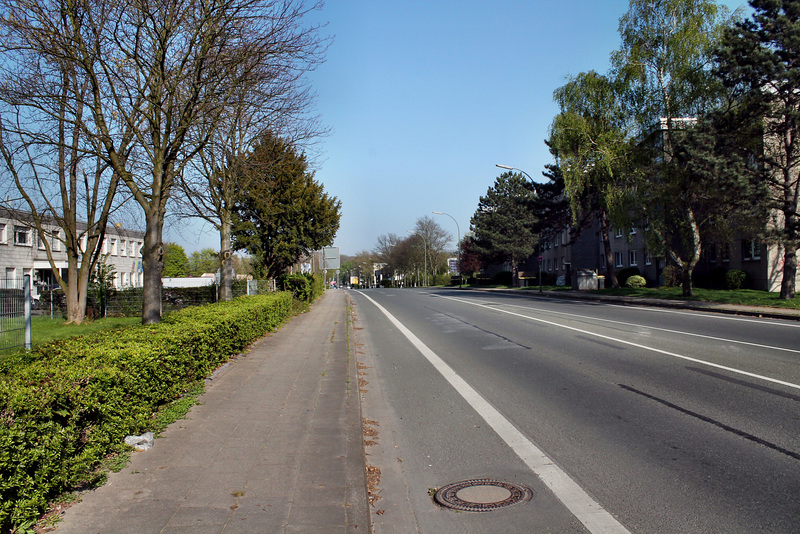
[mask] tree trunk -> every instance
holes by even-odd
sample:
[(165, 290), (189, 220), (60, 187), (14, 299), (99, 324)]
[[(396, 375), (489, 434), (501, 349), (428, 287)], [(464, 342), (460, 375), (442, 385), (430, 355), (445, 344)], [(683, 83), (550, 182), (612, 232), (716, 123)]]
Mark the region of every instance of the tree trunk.
[(686, 261), (681, 263), (683, 271), (682, 282), (682, 293), (684, 297), (689, 297), (693, 296), (693, 271), (699, 260), (702, 249), (700, 230), (693, 212), (692, 208), (687, 208), (687, 217), (691, 234), (691, 247), (689, 253), (689, 257)]
[(797, 272), (797, 254), (798, 246), (792, 242), (787, 242), (784, 246), (784, 259), (783, 276), (781, 286), (780, 298), (786, 300), (790, 300), (794, 298), (796, 289), (795, 284)]
[(81, 306), (79, 286), (77, 282), (79, 275), (77, 260), (71, 254), (68, 260), (68, 278), (69, 282), (60, 286), (65, 291), (67, 314), (66, 323), (80, 325), (83, 321), (85, 317), (85, 313), (86, 299), (84, 298)]
[(220, 290), (219, 294), (220, 301), (228, 301), (232, 300), (233, 292), (233, 260), (231, 248), (231, 222), (229, 216), (221, 215), (220, 236)]
[(615, 266), (609, 235), (609, 230), (608, 217), (606, 212), (602, 211), (600, 218), (600, 230), (602, 239), (606, 264), (606, 272), (607, 274), (606, 281), (611, 283), (611, 288), (620, 288), (616, 275)]
[(162, 241), (163, 215), (154, 207), (152, 212), (147, 214), (147, 222), (142, 255), (142, 259), (144, 270), (143, 289), (142, 324), (154, 324), (159, 322), (161, 318), (161, 292), (162, 286), (161, 278), (163, 270), (163, 246)]
[(682, 297), (693, 297), (693, 269), (688, 261), (681, 264), (682, 270)]

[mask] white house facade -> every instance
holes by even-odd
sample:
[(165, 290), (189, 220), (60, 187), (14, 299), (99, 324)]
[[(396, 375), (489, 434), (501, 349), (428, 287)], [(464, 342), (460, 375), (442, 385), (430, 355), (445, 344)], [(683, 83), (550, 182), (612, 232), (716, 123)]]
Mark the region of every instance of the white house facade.
[[(5, 210), (0, 209), (0, 278), (8, 281), (20, 280), (26, 275), (31, 277), (34, 298), (38, 298), (39, 289), (50, 287), (56, 283), (51, 264), (48, 259), (43, 239), (47, 239), (51, 245), (55, 267), (60, 270), (61, 277), (67, 278), (67, 257), (65, 248), (59, 237), (64, 232), (58, 226), (52, 225), (47, 228), (44, 236), (40, 236), (35, 227), (28, 221), (19, 216), (15, 217)], [(141, 251), (144, 239), (144, 233), (125, 229), (118, 225), (107, 227), (102, 249), (106, 264), (115, 270), (113, 285), (118, 289), (130, 287), (141, 287), (143, 283), (143, 275)]]

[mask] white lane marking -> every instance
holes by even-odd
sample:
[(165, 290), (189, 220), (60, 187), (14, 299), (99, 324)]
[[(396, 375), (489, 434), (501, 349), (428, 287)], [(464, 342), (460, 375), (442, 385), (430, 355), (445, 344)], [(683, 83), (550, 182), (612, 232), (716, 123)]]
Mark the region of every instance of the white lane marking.
[[(621, 325), (642, 328), (681, 335), (690, 336), (719, 341), (735, 344), (739, 344), (778, 351), (782, 351), (796, 353), (800, 354), (800, 350), (767, 345), (718, 337), (688, 332), (669, 329), (641, 324), (600, 318), (596, 317), (579, 315), (571, 313), (562, 312), (547, 310), (547, 313), (566, 316), (572, 318), (577, 318), (600, 322), (604, 322)], [(505, 304), (505, 306), (520, 308), (533, 311), (543, 311), (539, 309), (510, 304)]]
[[(742, 322), (749, 322), (761, 324), (765, 323), (766, 319), (749, 318), (722, 314), (712, 314), (693, 311), (687, 311), (675, 310), (659, 307), (658, 308), (627, 305), (620, 304), (606, 303), (606, 305), (630, 309), (634, 309), (653, 312), (669, 313), (683, 315), (697, 316), (723, 320)], [(777, 326), (793, 328), (800, 328), (800, 322), (796, 321), (784, 321), (780, 322), (769, 322), (770, 326)]]
[(363, 296), (379, 309), (454, 388), (467, 402), (495, 431), (585, 527), (592, 533), (625, 533), (630, 532), (598, 503), (593, 499), (565, 472), (561, 469), (496, 409), (439, 357), (387, 310), (361, 291)]
[(699, 364), (762, 380), (768, 382), (781, 385), (800, 390), (800, 384), (793, 383), (714, 363), (636, 343), (617, 338), (612, 337), (538, 318), (477, 303), (451, 297), (440, 296), (439, 298), (443, 298), (460, 302), (474, 306), (489, 309), (496, 312), (506, 314), (541, 323), (573, 331), (618, 343), (650, 351)]
[[(628, 304), (620, 304), (600, 301), (605, 306), (609, 306), (640, 310), (657, 313), (668, 313), (682, 315), (690, 315), (694, 317), (703, 317), (722, 320), (757, 323), (763, 325), (766, 319), (728, 315), (723, 313), (710, 313), (699, 311), (688, 311), (671, 309), (664, 307), (651, 307), (639, 306)], [(598, 303), (598, 301), (589, 301), (579, 298), (553, 297), (537, 297), (538, 300), (542, 300), (550, 302), (567, 301), (574, 303)], [(782, 320), (782, 322), (770, 322), (770, 326), (776, 326), (794, 328), (800, 328), (800, 321), (788, 320)], [(529, 296), (523, 294), (519, 295), (506, 293), (502, 296), (521, 299), (530, 298)], [(442, 295), (431, 295), (437, 297)]]

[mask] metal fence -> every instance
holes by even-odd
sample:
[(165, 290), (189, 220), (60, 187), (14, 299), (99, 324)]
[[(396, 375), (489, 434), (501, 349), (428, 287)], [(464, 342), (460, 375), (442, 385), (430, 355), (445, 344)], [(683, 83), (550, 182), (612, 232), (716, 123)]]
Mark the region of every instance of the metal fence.
[[(92, 287), (87, 294), (87, 318), (92, 319), (109, 316), (141, 316), (142, 310), (143, 292), (142, 288), (131, 288), (123, 290), (116, 290), (112, 288)], [(161, 312), (165, 314), (188, 307), (213, 303), (219, 301), (219, 285), (214, 284), (200, 287), (161, 288)], [(52, 318), (62, 315), (66, 312), (66, 300), (62, 290), (57, 289), (47, 290), (41, 292), (38, 314), (50, 314)], [(236, 282), (233, 287), (233, 296), (253, 295), (275, 291), (275, 280), (252, 280)]]
[(0, 279), (0, 350), (23, 347), (30, 348), (30, 331), (31, 299), (30, 294), (31, 288), (29, 275), (23, 278), (15, 279)]
[[(0, 279), (0, 351), (24, 347), (31, 349), (31, 314), (49, 315), (53, 318), (66, 315), (66, 299), (60, 288), (41, 291), (39, 300), (34, 307), (31, 297), (30, 276), (18, 279)], [(108, 316), (142, 316), (142, 288), (119, 291), (94, 287), (87, 296), (87, 319), (93, 319)], [(207, 286), (191, 288), (162, 288), (162, 314), (188, 307), (213, 303), (219, 301), (219, 287), (215, 284)], [(233, 296), (253, 295), (276, 291), (275, 280), (252, 280), (236, 282), (233, 288)]]

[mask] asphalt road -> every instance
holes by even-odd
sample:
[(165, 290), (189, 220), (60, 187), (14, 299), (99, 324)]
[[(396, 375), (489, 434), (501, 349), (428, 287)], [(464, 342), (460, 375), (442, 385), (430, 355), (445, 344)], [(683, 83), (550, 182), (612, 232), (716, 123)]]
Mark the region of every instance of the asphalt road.
[[(740, 317), (555, 299), (524, 298), (459, 290), (370, 290), (349, 292), (354, 308), (359, 360), (363, 370), (362, 407), (379, 435), (367, 449), (367, 460), (384, 472), (372, 516), (378, 532), (663, 532), (800, 532), (800, 322)], [(488, 512), (460, 512), (436, 506), (428, 492), (457, 481), (487, 478), (528, 486), (533, 492), (532, 500)]]

